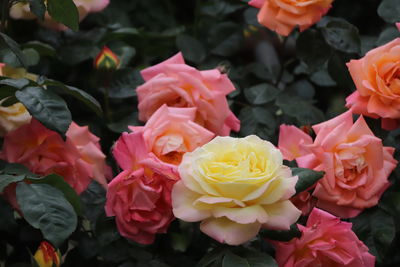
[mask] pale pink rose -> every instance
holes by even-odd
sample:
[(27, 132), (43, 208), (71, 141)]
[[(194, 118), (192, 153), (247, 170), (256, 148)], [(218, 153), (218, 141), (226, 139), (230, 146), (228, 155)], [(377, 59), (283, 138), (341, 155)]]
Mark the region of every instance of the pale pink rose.
[(144, 69), (141, 73), (146, 82), (136, 89), (139, 102), (139, 119), (146, 122), (158, 108), (165, 104), (171, 107), (197, 107), (197, 112), (195, 121), (199, 124), (218, 135), (229, 135), (231, 129), (237, 132), (240, 128), (240, 122), (229, 108), (226, 96), (236, 89), (226, 74), (222, 74), (218, 69), (200, 71), (190, 66), (185, 64), (182, 54), (178, 54), (157, 65)]
[(253, 135), (244, 138), (222, 137), (217, 137), (205, 145), (193, 151), (184, 154), (182, 162), (178, 168), (181, 179), (174, 186), (172, 192), (172, 202), (174, 215), (179, 219), (189, 222), (201, 221), (200, 227), (201, 231), (220, 242), (232, 245), (237, 245), (247, 242), (256, 236), (261, 228), (281, 230), (288, 230), (291, 224), (296, 222), (301, 213), (288, 199), (295, 193), (295, 185), (298, 177), (293, 177), (290, 168), (283, 165), (281, 152), (269, 142), (263, 140)]
[(86, 189), (92, 178), (94, 178), (94, 171), (97, 166), (91, 162), (89, 156), (93, 156), (89, 152), (82, 148), (78, 148), (73, 141), (68, 137), (64, 142), (59, 134), (46, 128), (36, 120), (32, 119), (30, 123), (22, 126), (15, 130), (5, 135), (4, 139), (3, 148), (0, 154), (0, 158), (11, 163), (19, 163), (24, 165), (29, 168), (31, 172), (41, 175), (46, 175), (54, 173), (63, 177), (75, 190), (79, 194)]
[(395, 24), (397, 25), (396, 26), (400, 32), (400, 22), (399, 22)]
[(279, 140), (278, 146), (282, 153), (285, 159), (291, 161), (307, 152), (306, 151), (303, 145), (308, 145), (313, 143), (312, 138), (307, 134), (294, 126), (286, 125), (282, 124), (280, 127)]
[(108, 186), (106, 207), (105, 207), (107, 216), (115, 216), (118, 229), (121, 235), (142, 244), (153, 244), (156, 234), (166, 232), (170, 223), (174, 218), (171, 205), (171, 189), (177, 178), (176, 170), (176, 166), (164, 163), (158, 160), (156, 156), (149, 151), (143, 138), (142, 133), (136, 132), (134, 133), (123, 133), (113, 149), (114, 156), (123, 171), (110, 182)]
[[(79, 21), (81, 21), (90, 13), (100, 12), (109, 5), (110, 0), (73, 0), (78, 10), (79, 16)], [(10, 10), (10, 17), (14, 19), (21, 19), (28, 20), (37, 19), (36, 15), (35, 15), (30, 11), (29, 2), (21, 2), (13, 5)], [(69, 28), (57, 22), (46, 12), (44, 21), (38, 20), (40, 24), (44, 26), (56, 30), (63, 31)]]
[(92, 166), (92, 178), (105, 187), (107, 187), (107, 179), (110, 179), (112, 177), (112, 173), (111, 168), (107, 165), (105, 161), (106, 157), (102, 151), (99, 143), (100, 139), (96, 136), (90, 132), (88, 126), (80, 126), (73, 122), (72, 122), (66, 134), (67, 138), (73, 143), (78, 150), (83, 160)]
[(144, 126), (129, 127), (129, 129), (135, 132), (142, 132), (148, 148), (162, 161), (176, 165), (180, 164), (182, 157), (184, 153), (193, 151), (194, 149), (207, 143), (214, 137), (214, 134), (201, 126), (194, 122), (196, 114), (196, 108), (174, 108), (168, 107), (164, 104), (153, 114)]
[[(295, 157), (299, 167), (313, 169), (317, 171), (325, 171), (325, 175), (316, 185), (313, 195), (318, 199), (316, 206), (324, 209), (337, 216), (347, 218), (357, 216), (362, 210), (376, 205), (383, 193), (390, 185), (388, 178), (390, 174), (397, 165), (397, 161), (393, 158), (394, 148), (390, 147), (384, 147), (381, 140), (372, 133), (362, 116), (353, 124), (352, 112), (348, 111), (328, 121), (312, 126), (316, 136), (313, 144), (305, 144), (302, 140), (304, 133), (299, 129), (291, 131), (291, 139), (286, 143), (285, 139), (279, 140), (281, 149), (289, 149), (284, 146), (292, 143), (298, 137), (299, 151), (305, 151), (301, 156)], [(280, 136), (289, 136), (282, 132)], [(284, 131), (288, 128), (280, 128)]]
[(375, 266), (375, 257), (369, 253), (368, 247), (361, 241), (358, 238), (351, 228), (352, 224), (347, 222), (343, 222), (338, 218), (324, 211), (314, 208), (309, 217), (306, 226), (298, 225), (302, 237), (295, 238), (288, 242), (279, 242), (273, 241), (276, 250), (275, 257), (279, 267), (293, 267), (336, 266), (359, 267), (371, 267)]
[(400, 118), (400, 80), (397, 74), (400, 70), (400, 37), (386, 44), (370, 51), (362, 58), (357, 60), (351, 60), (347, 65), (357, 89), (354, 93), (347, 97), (346, 102), (346, 107), (350, 108), (353, 113), (360, 114), (374, 118), (382, 118), (382, 126), (386, 129), (390, 130), (398, 126), (398, 121)]
[(279, 35), (288, 36), (297, 25), (302, 31), (308, 28), (320, 20), (322, 16), (326, 14), (331, 7), (332, 0), (306, 0), (308, 1), (300, 0), (251, 0), (249, 4), (259, 9), (258, 18), (258, 22), (273, 31), (276, 31)]

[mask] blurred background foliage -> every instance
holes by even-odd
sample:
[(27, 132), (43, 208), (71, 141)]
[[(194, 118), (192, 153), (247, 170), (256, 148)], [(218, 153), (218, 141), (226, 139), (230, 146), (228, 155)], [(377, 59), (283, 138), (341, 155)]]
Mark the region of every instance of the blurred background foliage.
[[(135, 88), (143, 82), (139, 70), (160, 62), (182, 50), (187, 63), (200, 69), (218, 68), (229, 75), (237, 90), (229, 95), (229, 104), (241, 121), (239, 136), (255, 134), (276, 144), (278, 136), (279, 125), (283, 123), (306, 127), (345, 112), (344, 100), (355, 88), (345, 64), (349, 60), (361, 57), (369, 50), (400, 36), (393, 23), (399, 21), (400, 12), (390, 10), (399, 0), (335, 0), (329, 13), (316, 25), (300, 34), (297, 30), (285, 39), (259, 25), (256, 18), (257, 10), (247, 5), (247, 1), (231, 0), (113, 0), (102, 13), (91, 14), (81, 22), (79, 31), (54, 31), (42, 27), (34, 21), (10, 20), (6, 33), (18, 43), (26, 57), (29, 72), (78, 88), (95, 97), (101, 104), (104, 114), (98, 115), (68, 95), (62, 95), (72, 114), (72, 119), (78, 123), (90, 125), (91, 130), (101, 138), (103, 150), (109, 157), (109, 163), (117, 170), (110, 154), (111, 145), (129, 125), (138, 125)], [(119, 235), (113, 220), (104, 215), (105, 191), (98, 184), (92, 183), (87, 191), (80, 196), (84, 212), (79, 218), (77, 230), (60, 248), (63, 254), (69, 250), (62, 266), (158, 266), (275, 266), (272, 247), (260, 237), (244, 247), (234, 248), (218, 244), (198, 231), (198, 225), (174, 221), (167, 235), (159, 235), (154, 245), (144, 246), (128, 241)], [(353, 220), (355, 231), (377, 257), (378, 266), (400, 266), (400, 256), (397, 252), (400, 245), (400, 174), (398, 168), (391, 177), (392, 185), (387, 191), (378, 206), (367, 210)], [(8, 203), (0, 198), (0, 259), (7, 266), (29, 266), (30, 256), (42, 239), (41, 232), (15, 216)], [(93, 60), (105, 44), (121, 58), (121, 68), (112, 74), (104, 75), (93, 68)], [(375, 134), (384, 139), (385, 144), (400, 149), (399, 130), (388, 133), (380, 129), (378, 121), (370, 119), (369, 123)], [(18, 57), (3, 43), (0, 52), (0, 61), (15, 67), (21, 67)], [(105, 86), (109, 87), (108, 98), (105, 92)]]

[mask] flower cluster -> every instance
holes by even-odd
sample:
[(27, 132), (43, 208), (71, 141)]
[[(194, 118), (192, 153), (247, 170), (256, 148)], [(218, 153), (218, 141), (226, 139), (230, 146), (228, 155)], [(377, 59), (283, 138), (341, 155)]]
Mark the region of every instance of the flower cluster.
[(106, 210), (108, 216), (115, 216), (120, 233), (124, 236), (142, 244), (153, 243), (156, 233), (165, 233), (170, 223), (174, 218), (171, 201), (171, 194), (172, 186), (179, 180), (178, 167), (184, 155), (207, 143), (217, 134), (229, 135), (231, 129), (239, 130), (239, 121), (229, 109), (226, 95), (235, 89), (226, 75), (217, 70), (199, 71), (185, 64), (181, 52), (171, 58), (157, 65), (144, 69), (141, 73), (146, 82), (137, 88), (139, 103), (139, 118), (148, 122), (143, 126), (130, 126), (131, 133), (124, 133), (114, 146), (113, 153), (119, 165), (123, 171), (113, 179), (108, 188)]

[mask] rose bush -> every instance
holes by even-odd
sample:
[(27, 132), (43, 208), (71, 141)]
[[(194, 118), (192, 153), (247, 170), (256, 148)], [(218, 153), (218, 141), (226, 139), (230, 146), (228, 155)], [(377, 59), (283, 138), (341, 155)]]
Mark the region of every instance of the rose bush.
[(152, 0), (39, 0), (19, 1), (5, 0), (0, 3), (0, 211), (0, 265), (13, 267), (34, 265), (71, 267), (80, 266), (194, 266), (201, 267), (250, 266), (398, 266), (400, 186), (398, 166), (400, 134), (397, 114), (399, 16), (396, 0), (340, 1), (326, 0), (166, 1)]

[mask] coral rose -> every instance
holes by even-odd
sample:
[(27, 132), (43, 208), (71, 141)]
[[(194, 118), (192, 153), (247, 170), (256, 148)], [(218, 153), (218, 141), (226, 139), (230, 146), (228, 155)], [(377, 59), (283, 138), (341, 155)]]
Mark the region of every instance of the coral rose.
[(110, 179), (112, 177), (112, 173), (111, 168), (107, 165), (105, 161), (106, 157), (102, 151), (99, 143), (100, 139), (96, 136), (90, 132), (88, 126), (80, 126), (73, 122), (72, 122), (66, 134), (68, 140), (72, 142), (78, 150), (80, 154), (82, 159), (86, 162), (91, 165), (92, 171), (92, 178), (105, 187), (107, 187), (107, 179)]
[[(63, 177), (75, 190), (78, 194), (85, 190), (90, 182), (96, 175), (95, 171), (99, 166), (104, 164), (104, 158), (100, 159), (96, 157), (102, 154), (95, 141), (93, 143), (94, 147), (90, 145), (87, 147), (77, 147), (71, 137), (75, 134), (67, 131), (67, 141), (63, 141), (59, 134), (46, 128), (36, 120), (32, 119), (30, 123), (22, 126), (14, 131), (7, 133), (4, 139), (3, 148), (0, 154), (0, 158), (11, 163), (19, 163), (24, 165), (29, 168), (31, 172), (41, 175), (46, 175), (55, 173)], [(71, 129), (73, 133), (78, 126), (73, 125)], [(96, 179), (101, 180), (101, 175)]]
[(280, 267), (290, 267), (294, 266), (299, 267), (330, 266), (367, 267), (373, 267), (375, 264), (375, 257), (369, 253), (368, 247), (361, 241), (360, 241), (351, 228), (352, 224), (347, 222), (343, 222), (338, 218), (324, 211), (314, 208), (309, 217), (306, 226), (298, 225), (301, 232), (301, 238), (295, 238), (288, 242), (273, 242), (276, 248), (275, 259)]
[(118, 229), (121, 235), (142, 244), (152, 244), (157, 233), (165, 233), (170, 223), (174, 218), (172, 211), (171, 200), (171, 190), (172, 186), (176, 181), (176, 166), (167, 164), (160, 161), (148, 149), (141, 133), (136, 131), (135, 133), (124, 133), (116, 143), (113, 152), (116, 159), (123, 171), (110, 182), (108, 186), (106, 208), (105, 206), (107, 216), (116, 216), (116, 221)]
[(353, 113), (360, 114), (374, 118), (383, 118), (382, 123), (383, 128), (390, 130), (398, 126), (398, 119), (400, 119), (400, 37), (386, 44), (370, 51), (362, 58), (357, 60), (351, 60), (347, 65), (357, 89), (354, 93), (347, 97), (346, 102), (346, 107), (350, 108)]
[(144, 69), (141, 73), (146, 82), (136, 89), (139, 102), (139, 119), (146, 122), (158, 108), (165, 104), (171, 107), (197, 107), (197, 112), (195, 121), (209, 130), (219, 135), (229, 135), (231, 129), (237, 132), (240, 128), (240, 122), (230, 110), (227, 102), (226, 95), (235, 90), (234, 86), (226, 74), (222, 74), (218, 69), (200, 71), (185, 64), (182, 54), (179, 53), (169, 59), (157, 65)]
[[(73, 0), (78, 10), (79, 14), (79, 21), (83, 20), (89, 13), (93, 13), (102, 11), (109, 4), (109, 0)], [(30, 11), (29, 2), (19, 2), (11, 6), (10, 13), (10, 17), (14, 19), (22, 19), (29, 20), (38, 18)], [(65, 30), (68, 28), (63, 25), (59, 23), (52, 19), (46, 11), (44, 21), (39, 22), (46, 27), (51, 28), (57, 30)]]
[(288, 36), (297, 25), (300, 29), (302, 31), (308, 28), (320, 20), (322, 16), (326, 14), (330, 8), (333, 0), (251, 0), (249, 4), (259, 9), (258, 18), (259, 23), (283, 36)]
[(138, 132), (142, 132), (148, 148), (161, 160), (165, 162), (177, 165), (181, 162), (182, 157), (184, 153), (193, 151), (194, 149), (207, 143), (214, 137), (214, 134), (196, 123), (194, 123), (196, 112), (196, 108), (174, 108), (168, 107), (164, 104), (155, 112), (147, 122), (145, 126), (129, 127), (132, 131)]
[[(389, 187), (388, 177), (398, 163), (393, 157), (394, 147), (384, 147), (381, 140), (372, 133), (362, 116), (353, 124), (352, 112), (348, 111), (335, 118), (312, 127), (316, 134), (315, 142), (304, 138), (304, 133), (296, 127), (281, 125), (280, 132), (279, 148), (285, 151), (303, 151), (301, 155), (290, 155), (284, 154), (285, 158), (295, 158), (299, 167), (307, 168), (326, 172), (325, 176), (317, 183), (313, 195), (318, 198), (317, 206), (326, 210), (333, 214), (344, 218), (355, 217), (364, 209), (376, 205), (383, 193)], [(297, 137), (299, 148), (292, 149)], [(290, 139), (287, 131), (291, 132)]]
[(293, 177), (289, 167), (282, 165), (282, 154), (270, 143), (253, 135), (245, 138), (217, 137), (207, 144), (191, 152), (186, 153), (178, 169), (182, 180), (174, 185), (172, 193), (173, 212), (177, 218), (190, 222), (202, 221), (200, 227), (203, 232), (220, 242), (224, 242), (231, 245), (237, 245), (245, 242), (255, 237), (261, 228), (276, 229), (289, 229), (291, 224), (296, 222), (301, 212), (288, 200), (295, 192), (295, 185), (298, 177)]

